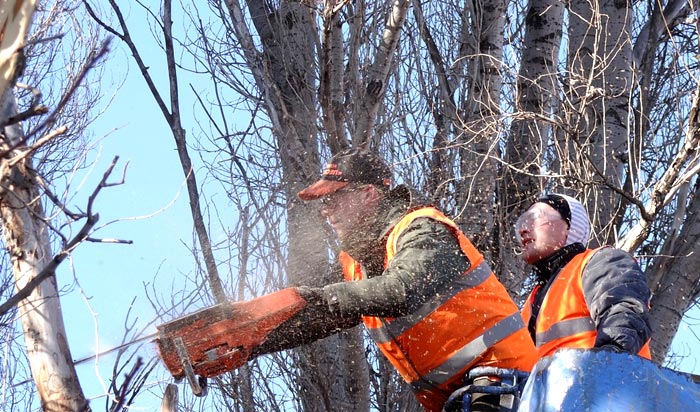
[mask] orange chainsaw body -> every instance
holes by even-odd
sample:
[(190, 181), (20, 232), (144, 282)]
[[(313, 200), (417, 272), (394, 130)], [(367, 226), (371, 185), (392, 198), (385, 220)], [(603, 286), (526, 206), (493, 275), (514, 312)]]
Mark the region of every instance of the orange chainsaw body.
[(252, 350), (265, 341), (269, 333), (296, 314), (305, 306), (306, 302), (293, 287), (247, 301), (226, 303), (203, 309), (159, 326), (156, 341), (161, 358), (169, 371), (177, 379), (185, 377), (193, 384), (194, 374), (203, 377), (212, 377), (242, 366), (249, 358)]

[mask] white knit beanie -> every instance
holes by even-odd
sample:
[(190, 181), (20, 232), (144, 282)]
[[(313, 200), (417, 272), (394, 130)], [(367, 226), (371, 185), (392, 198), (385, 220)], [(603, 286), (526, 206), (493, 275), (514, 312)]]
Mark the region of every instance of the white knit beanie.
[(536, 201), (549, 205), (556, 210), (569, 225), (569, 229), (567, 237), (566, 244), (581, 243), (585, 246), (588, 244), (590, 231), (590, 224), (587, 212), (582, 204), (577, 200), (567, 195), (551, 193), (541, 197)]

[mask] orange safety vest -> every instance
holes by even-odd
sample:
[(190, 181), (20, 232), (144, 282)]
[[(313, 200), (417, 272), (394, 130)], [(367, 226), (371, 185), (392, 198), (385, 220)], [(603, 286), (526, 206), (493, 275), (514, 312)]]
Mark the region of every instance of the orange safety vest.
[[(456, 389), (462, 386), (465, 373), (475, 366), (490, 366), (530, 371), (536, 360), (536, 352), (517, 308), (504, 287), (496, 278), (482, 256), (451, 220), (433, 207), (424, 207), (407, 214), (392, 229), (387, 239), (385, 269), (395, 254), (399, 236), (411, 222), (418, 218), (431, 218), (446, 225), (458, 241), (461, 249), (470, 261), (470, 267), (444, 294), (429, 300), (411, 314), (397, 318), (386, 318), (371, 316), (363, 316), (363, 321), (370, 335), (390, 362), (411, 386), (422, 405), (429, 411), (440, 411), (450, 394)], [(346, 253), (341, 251), (340, 260), (347, 281), (358, 281), (365, 279), (361, 265)]]
[[(539, 357), (551, 356), (558, 348), (593, 348), (597, 334), (597, 330), (584, 297), (582, 285), (582, 275), (584, 267), (590, 258), (598, 249), (588, 249), (576, 256), (564, 266), (551, 285), (544, 298), (537, 317), (535, 330), (536, 336), (536, 345)], [(524, 320), (527, 324), (531, 316), (535, 295), (540, 286), (536, 286), (530, 294), (521, 312)], [(649, 339), (637, 354), (643, 357), (651, 359)]]

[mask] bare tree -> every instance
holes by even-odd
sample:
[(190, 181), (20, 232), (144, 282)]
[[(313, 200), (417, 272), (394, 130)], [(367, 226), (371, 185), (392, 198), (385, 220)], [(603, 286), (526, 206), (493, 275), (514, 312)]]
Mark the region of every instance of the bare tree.
[[(90, 409), (74, 366), (65, 328), (60, 300), (61, 294), (55, 274), (56, 268), (84, 241), (102, 241), (93, 237), (99, 217), (92, 206), (103, 189), (122, 183), (112, 177), (117, 158), (90, 195), (83, 211), (74, 211), (66, 205), (70, 189), (63, 184), (63, 179), (70, 180), (70, 174), (84, 166), (86, 151), (87, 127), (97, 114), (92, 109), (99, 98), (99, 88), (95, 88), (91, 76), (98, 74), (110, 44), (95, 34), (93, 25), (83, 25), (79, 16), (73, 12), (78, 4), (69, 1), (39, 2), (28, 1), (2, 5), (3, 18), (16, 14), (26, 18), (27, 40), (2, 51), (4, 73), (0, 111), (0, 218), (4, 243), (2, 280), (0, 316), (8, 322), (2, 325), (3, 342), (14, 352), (3, 350), (3, 399), (12, 400), (2, 405), (9, 410), (31, 405), (33, 390), (26, 387), (31, 381), (44, 411), (77, 411)], [(18, 351), (16, 326), (21, 324), (25, 353), (19, 356)], [(133, 385), (124, 384), (123, 401), (129, 403), (127, 397), (138, 392)], [(9, 22), (4, 21), (3, 40), (14, 30)], [(139, 373), (140, 367), (133, 369), (133, 378)], [(5, 55), (7, 49), (15, 54)], [(27, 364), (32, 374), (25, 371)]]
[(559, 53), (561, 41), (561, 29), (565, 8), (564, 3), (532, 0), (525, 11), (524, 30), (522, 41), (521, 63), (516, 81), (514, 113), (503, 155), (503, 164), (501, 185), (499, 189), (499, 214), (497, 218), (498, 230), (498, 248), (501, 257), (496, 264), (496, 273), (501, 273), (501, 279), (512, 290), (516, 290), (522, 284), (525, 271), (523, 261), (512, 254), (517, 250), (512, 233), (516, 218), (528, 207), (532, 201), (543, 189), (541, 166), (545, 158), (545, 150), (552, 135), (558, 108)]
[[(563, 105), (563, 113), (570, 113), (563, 126), (571, 128), (560, 136), (561, 172), (564, 178), (559, 184), (587, 197), (595, 230), (595, 242), (599, 244), (616, 244), (633, 254), (641, 252), (654, 295), (652, 313), (655, 332), (652, 349), (655, 361), (662, 362), (682, 315), (697, 296), (698, 277), (690, 272), (669, 274), (661, 268), (670, 261), (687, 265), (694, 263), (686, 243), (680, 248), (675, 237), (661, 236), (670, 226), (682, 224), (690, 241), (697, 218), (687, 210), (696, 196), (694, 190), (685, 191), (686, 197), (677, 198), (678, 191), (697, 180), (696, 100), (691, 100), (690, 95), (697, 87), (697, 82), (687, 77), (687, 67), (675, 75), (668, 71), (655, 69), (655, 64), (669, 64), (669, 53), (681, 61), (688, 50), (686, 36), (697, 36), (696, 28), (682, 25), (682, 17), (691, 12), (690, 4), (670, 4), (665, 11), (655, 7), (648, 16), (634, 12), (630, 4), (603, 1), (571, 11), (577, 22), (571, 25), (569, 39), (582, 39), (579, 46), (570, 41), (569, 56), (568, 100)], [(673, 127), (660, 117), (673, 111), (679, 105), (685, 108)], [(641, 17), (642, 36), (635, 40), (631, 35), (635, 17)], [(664, 290), (664, 284), (687, 284), (674, 290), (675, 298), (669, 298), (670, 287)], [(669, 307), (665, 302), (665, 298), (677, 303)], [(664, 92), (666, 85), (672, 85), (675, 90)], [(660, 21), (665, 21), (663, 31), (659, 27)], [(679, 36), (680, 43), (675, 43), (675, 35)], [(674, 147), (670, 152), (667, 145)]]
[[(128, 35), (128, 24), (113, 1), (110, 12), (101, 14), (93, 1), (93, 16), (129, 47), (166, 121), (171, 125), (190, 193), (197, 244), (192, 250), (203, 260), (202, 280), (221, 279), (221, 286), (211, 286), (214, 295), (243, 299), (294, 284), (320, 285), (341, 280), (330, 269), (338, 246), (314, 205), (297, 203), (295, 193), (317, 177), (322, 161), (345, 147), (362, 146), (378, 152), (393, 164), (400, 181), (414, 186), (456, 217), (489, 257), (514, 297), (524, 294), (527, 274), (519, 262), (511, 231), (512, 221), (542, 190), (562, 190), (585, 198), (594, 223), (595, 244), (617, 244), (640, 258), (655, 295), (652, 311), (656, 328), (654, 359), (661, 363), (683, 313), (697, 297), (698, 274), (692, 272), (697, 247), (697, 118), (691, 94), (697, 87), (697, 67), (688, 63), (699, 35), (687, 16), (693, 9), (684, 2), (669, 3), (665, 9), (608, 1), (570, 5), (437, 1), (332, 1), (227, 1), (173, 9), (168, 0), (157, 10), (140, 9), (150, 17), (167, 60), (170, 103), (155, 87), (136, 41)], [(355, 329), (302, 349), (271, 355), (216, 381), (225, 408), (281, 410), (418, 410), (404, 386)], [(180, 106), (184, 88), (179, 73), (203, 74), (191, 83), (193, 115), (187, 116)], [(180, 38), (172, 28), (172, 13), (185, 15)], [(204, 240), (220, 228), (228, 237), (219, 243)], [(196, 296), (206, 303), (212, 296)]]
[[(12, 33), (17, 39), (13, 53), (2, 61), (7, 75), (3, 77), (0, 124), (2, 131), (2, 146), (3, 158), (0, 164), (0, 184), (1, 190), (0, 213), (3, 229), (4, 241), (9, 251), (16, 288), (19, 292), (10, 298), (1, 314), (16, 306), (23, 326), (28, 358), (37, 386), (43, 409), (50, 411), (87, 409), (87, 402), (79, 385), (65, 338), (65, 331), (55, 280), (50, 278), (54, 269), (45, 215), (40, 198), (39, 183), (31, 161), (31, 154), (41, 146), (39, 142), (32, 146), (27, 145), (28, 138), (16, 123), (21, 118), (18, 103), (13, 91), (16, 80), (21, 76), (24, 64), (23, 39), (34, 11), (34, 4), (28, 1), (23, 8), (12, 10), (16, 15), (5, 9), (2, 16), (9, 16), (7, 22), (8, 36), (14, 30), (20, 34)], [(10, 20), (17, 15), (22, 16), (18, 23)], [(45, 142), (53, 136), (43, 136)], [(53, 262), (61, 262), (59, 257)], [(61, 134), (59, 130), (52, 135)]]

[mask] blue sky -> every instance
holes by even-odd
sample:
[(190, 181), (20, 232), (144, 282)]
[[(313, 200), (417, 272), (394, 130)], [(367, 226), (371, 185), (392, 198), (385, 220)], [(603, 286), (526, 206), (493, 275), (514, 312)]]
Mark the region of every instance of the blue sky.
[[(107, 92), (116, 92), (115, 98), (105, 113), (94, 125), (95, 136), (102, 139), (97, 152), (91, 155), (95, 163), (75, 204), (82, 207), (79, 199), (86, 199), (114, 157), (121, 157), (111, 181), (120, 180), (123, 167), (128, 163), (124, 185), (103, 189), (94, 207), (100, 214), (100, 224), (116, 221), (97, 232), (94, 237), (128, 239), (134, 242), (130, 245), (85, 243), (76, 250), (70, 262), (63, 263), (58, 272), (59, 283), (68, 291), (62, 300), (67, 331), (74, 360), (89, 357), (121, 343), (124, 320), (130, 307), (139, 327), (144, 327), (156, 316), (146, 298), (145, 287), (152, 287), (155, 278), (159, 290), (166, 292), (172, 282), (179, 284), (182, 274), (193, 273), (194, 261), (185, 245), (192, 243), (192, 226), (183, 175), (172, 136), (143, 79), (121, 44), (115, 40), (112, 45), (115, 50), (103, 81)], [(88, 397), (96, 397), (104, 393), (103, 383), (109, 385), (113, 355), (82, 363), (78, 370)], [(698, 373), (697, 357), (689, 351), (697, 346), (697, 321), (682, 324), (673, 348), (678, 352), (691, 355), (681, 364), (683, 371)], [(162, 72), (160, 50), (155, 50), (147, 55), (151, 73)], [(159, 400), (154, 397), (140, 401), (138, 406), (151, 411), (159, 407)], [(182, 106), (185, 113), (194, 104), (187, 87), (183, 87)], [(147, 343), (142, 350), (145, 356), (155, 354), (155, 348)], [(191, 121), (184, 124), (191, 139), (194, 126)], [(144, 31), (137, 37), (151, 42), (150, 34)], [(121, 89), (115, 90), (115, 84), (125, 76), (126, 80)], [(143, 333), (156, 332), (152, 326)]]
[[(108, 93), (116, 92), (115, 98), (105, 113), (93, 126), (96, 137), (102, 139), (92, 157), (95, 166), (83, 172), (86, 182), (74, 204), (84, 209), (84, 202), (116, 155), (120, 158), (110, 181), (119, 181), (126, 166), (125, 184), (103, 189), (93, 206), (100, 215), (99, 226), (112, 222), (94, 233), (93, 237), (131, 240), (134, 244), (84, 243), (73, 254), (71, 261), (64, 263), (58, 272), (58, 280), (70, 291), (62, 299), (65, 321), (73, 358), (82, 359), (121, 344), (126, 315), (131, 310), (131, 320), (136, 322), (136, 329), (144, 328), (156, 317), (146, 297), (145, 288), (151, 289), (155, 279), (162, 291), (167, 291), (173, 281), (180, 282), (181, 274), (193, 271), (194, 263), (185, 245), (192, 242), (192, 226), (183, 174), (169, 128), (139, 74), (119, 43), (114, 41), (115, 52), (107, 68), (114, 72), (105, 76), (105, 82), (111, 83), (126, 75), (126, 82), (117, 92), (112, 84), (105, 88)], [(87, 397), (95, 397), (105, 393), (102, 382), (108, 386), (114, 355), (83, 362), (78, 369)], [(155, 346), (146, 343), (142, 350), (145, 358), (155, 354)], [(156, 405), (145, 406), (149, 411), (159, 407), (159, 399)], [(155, 333), (155, 326), (150, 326), (144, 333)]]

